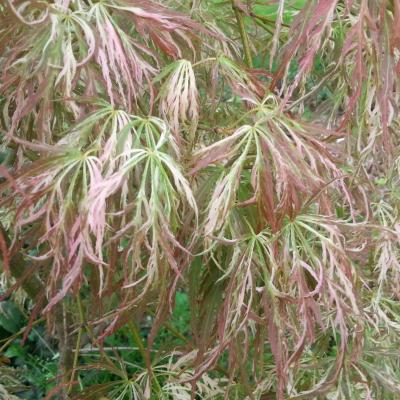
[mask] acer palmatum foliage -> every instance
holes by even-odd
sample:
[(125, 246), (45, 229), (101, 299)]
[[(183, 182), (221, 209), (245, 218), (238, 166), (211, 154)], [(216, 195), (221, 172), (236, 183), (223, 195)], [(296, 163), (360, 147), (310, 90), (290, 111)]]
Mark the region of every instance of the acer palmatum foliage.
[[(64, 376), (48, 397), (58, 394), (88, 398), (102, 394), (117, 399), (262, 399), (266, 398), (393, 399), (400, 397), (398, 338), (400, 327), (399, 291), (400, 255), (398, 118), (400, 58), (400, 4), (397, 0), (231, 1), (56, 0), (49, 2), (9, 0), (0, 5), (1, 125), (3, 160), (0, 204), (2, 227), (0, 238), (4, 273), (13, 288), (36, 282), (27, 292), (32, 298), (30, 325), (43, 314), (51, 332), (62, 314), (69, 322), (59, 344), (66, 347), (73, 337), (77, 353), (84, 344), (82, 334), (101, 350), (101, 362), (91, 364), (76, 356), (63, 366)], [(168, 326), (177, 290), (188, 294), (192, 331), (178, 350), (172, 347), (154, 357), (150, 350), (161, 326)], [(103, 340), (128, 325), (138, 341), (144, 364), (133, 366), (102, 351)], [(76, 375), (101, 366), (117, 377), (115, 382), (91, 387), (76, 386)], [(145, 316), (153, 320), (146, 346), (141, 342), (139, 328)]]

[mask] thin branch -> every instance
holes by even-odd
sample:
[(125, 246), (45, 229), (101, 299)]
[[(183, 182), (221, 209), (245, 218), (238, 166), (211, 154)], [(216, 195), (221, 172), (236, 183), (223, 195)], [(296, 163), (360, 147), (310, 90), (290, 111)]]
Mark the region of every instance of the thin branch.
[(243, 45), (245, 61), (247, 65), (249, 68), (253, 68), (252, 58), (251, 54), (250, 45), (247, 33), (245, 29), (244, 21), (242, 13), (240, 9), (236, 4), (236, 0), (231, 0), (232, 8), (235, 14), (236, 19), (241, 38), (242, 43)]

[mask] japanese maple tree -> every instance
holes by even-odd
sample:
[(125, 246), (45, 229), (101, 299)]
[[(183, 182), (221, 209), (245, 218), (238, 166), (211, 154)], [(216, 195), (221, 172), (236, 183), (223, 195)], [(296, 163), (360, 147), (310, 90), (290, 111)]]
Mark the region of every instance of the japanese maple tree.
[[(58, 338), (60, 377), (48, 397), (97, 399), (102, 395), (112, 399), (395, 399), (400, 397), (399, 333), (400, 329), (400, 188), (399, 126), (400, 8), (399, 0), (313, 0), (307, 1), (229, 0), (155, 1), (139, 0), (5, 0), (0, 6), (0, 115), (2, 160), (0, 191), (2, 271), (8, 282), (1, 299), (12, 296), (16, 288), (22, 288), (30, 299), (29, 322), (23, 333), (25, 339), (36, 320), (46, 318), (48, 332)], [(181, 346), (152, 351), (159, 331), (169, 325), (177, 293), (186, 292), (190, 309), (190, 335), (170, 330), (181, 339)], [(128, 328), (135, 339), (143, 363), (131, 364), (103, 350), (105, 339)], [(79, 377), (94, 369), (106, 369), (116, 379), (96, 385), (79, 385)], [(97, 363), (78, 356), (88, 343), (102, 355)], [(147, 336), (140, 331), (145, 320), (151, 321)]]

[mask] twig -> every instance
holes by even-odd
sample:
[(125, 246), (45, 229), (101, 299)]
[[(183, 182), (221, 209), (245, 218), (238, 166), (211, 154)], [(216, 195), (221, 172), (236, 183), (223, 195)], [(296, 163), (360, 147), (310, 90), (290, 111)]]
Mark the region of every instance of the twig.
[(249, 68), (253, 68), (252, 58), (251, 53), (249, 41), (245, 27), (242, 13), (240, 9), (236, 4), (236, 0), (231, 0), (232, 8), (235, 14), (243, 46), (244, 51), (245, 61), (247, 65)]
[(83, 330), (84, 322), (84, 316), (82, 306), (80, 299), (79, 292), (77, 295), (77, 303), (79, 315), (80, 322), (80, 326), (78, 332), (75, 349), (70, 380), (68, 388), (67, 393), (70, 394), (72, 389), (72, 385), (74, 381), (75, 377), (75, 373), (78, 361), (79, 354), (79, 350), (81, 343), (81, 338)]

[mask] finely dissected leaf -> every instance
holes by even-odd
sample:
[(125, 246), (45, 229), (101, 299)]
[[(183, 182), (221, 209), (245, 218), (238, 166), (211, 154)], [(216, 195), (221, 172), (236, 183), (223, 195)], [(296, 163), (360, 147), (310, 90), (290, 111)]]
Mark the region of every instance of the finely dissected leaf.
[[(223, 174), (216, 186), (210, 205), (208, 220), (205, 227), (207, 236), (215, 230), (220, 230), (225, 222), (228, 213), (235, 203), (238, 188), (242, 180), (242, 174), (248, 160), (254, 160), (250, 172), (250, 183), (253, 189), (253, 201), (249, 201), (248, 205), (257, 204), (267, 221), (276, 230), (284, 215), (295, 215), (299, 212), (306, 197), (311, 196), (323, 189), (330, 180), (340, 178), (333, 186), (340, 188), (350, 202), (348, 190), (341, 179), (342, 173), (335, 165), (330, 147), (317, 137), (318, 127), (303, 126), (292, 119), (280, 114), (273, 98), (269, 97), (260, 106), (260, 112), (256, 115), (254, 125), (244, 125), (231, 136), (198, 151), (195, 155), (194, 171), (221, 160), (226, 160), (229, 166), (227, 174)], [(321, 211), (330, 212), (328, 199), (323, 191), (319, 197)]]
[(188, 118), (190, 120), (190, 124), (196, 126), (198, 119), (198, 95), (195, 78), (191, 63), (186, 60), (181, 60), (169, 66), (167, 70), (161, 74), (169, 76), (161, 88), (160, 97), (161, 98), (160, 111), (166, 118), (175, 132), (178, 132), (181, 123), (185, 123)]

